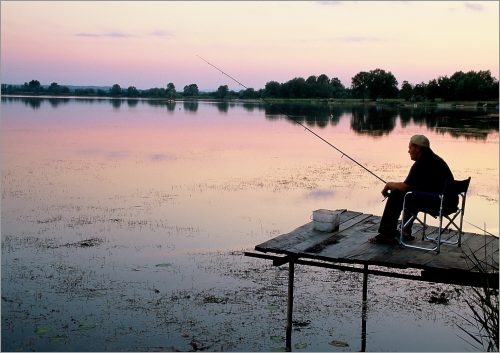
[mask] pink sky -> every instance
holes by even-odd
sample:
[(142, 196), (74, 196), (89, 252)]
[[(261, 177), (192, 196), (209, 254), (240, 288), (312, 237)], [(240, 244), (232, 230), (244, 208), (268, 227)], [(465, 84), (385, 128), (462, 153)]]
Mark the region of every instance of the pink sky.
[(132, 85), (138, 88), (164, 87), (171, 81), (180, 92), (186, 84), (196, 83), (200, 89), (214, 89), (225, 84), (236, 91), (242, 88), (195, 56), (200, 55), (236, 78), (246, 86), (259, 89), (272, 80), (284, 82), (296, 77), (325, 74), (331, 78), (338, 77), (346, 86), (350, 86), (352, 77), (359, 72), (380, 68), (393, 73), (400, 84), (405, 80), (415, 84), (460, 71), (490, 70), (494, 77), (499, 78), (499, 1), (401, 1), (379, 2), (375, 1), (239, 2), (199, 2), (67, 1), (1, 1), (1, 83), (23, 83), (37, 78), (43, 85), (53, 82), (68, 85), (110, 85), (117, 83), (125, 88)]

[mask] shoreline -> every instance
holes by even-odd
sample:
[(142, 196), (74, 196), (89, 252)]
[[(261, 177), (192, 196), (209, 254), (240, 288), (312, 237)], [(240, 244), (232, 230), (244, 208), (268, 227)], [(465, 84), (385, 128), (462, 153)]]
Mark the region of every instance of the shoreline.
[(498, 111), (498, 101), (460, 101), (438, 102), (411, 102), (400, 99), (392, 99), (373, 101), (366, 101), (361, 99), (305, 98), (266, 98), (266, 102), (261, 99), (243, 99), (239, 98), (233, 99), (220, 99), (209, 97), (186, 98), (186, 97), (174, 99), (166, 98), (132, 97), (85, 96), (67, 95), (36, 95), (14, 94), (5, 94), (0, 96), (8, 98), (28, 98), (51, 99), (85, 99), (108, 100), (130, 100), (153, 101), (163, 101), (167, 103), (191, 101), (216, 102), (221, 103), (234, 103), (273, 104), (312, 104), (335, 105), (355, 105), (378, 106), (388, 107), (425, 108), (433, 107), (440, 109), (480, 109)]

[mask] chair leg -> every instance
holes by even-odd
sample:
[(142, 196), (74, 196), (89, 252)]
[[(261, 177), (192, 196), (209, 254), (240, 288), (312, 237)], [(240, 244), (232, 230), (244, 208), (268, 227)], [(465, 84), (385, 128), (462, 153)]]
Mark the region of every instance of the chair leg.
[(422, 230), (422, 240), (426, 239), (425, 238), (425, 234), (427, 226), (426, 223), (426, 213), (424, 213), (423, 227)]
[[(441, 232), (440, 230), (441, 235), (443, 235), (445, 231), (451, 232), (450, 226), (453, 225), (457, 231), (457, 236), (456, 240), (445, 240), (441, 239), (440, 242), (444, 244), (451, 245), (456, 245), (461, 246), (461, 238), (462, 232), (461, 227), (460, 227), (455, 223), (455, 219), (458, 215), (461, 212), (456, 212), (452, 217), (448, 216), (443, 216), (447, 221), (447, 223), (445, 227), (441, 227)], [(436, 241), (438, 237), (426, 236), (426, 239), (432, 241)], [(462, 218), (459, 219), (462, 221)]]
[[(399, 244), (404, 247), (417, 249), (422, 250), (430, 251), (434, 251), (436, 250), (439, 254), (439, 243), (438, 241), (434, 247), (426, 247), (408, 244), (409, 243), (404, 242), (403, 233), (404, 229), (411, 221), (416, 220), (423, 225), (423, 232), (425, 232), (425, 230), (426, 224), (423, 222), (416, 216), (412, 214), (410, 218), (403, 224), (403, 222), (401, 222)], [(425, 213), (424, 215), (424, 220), (425, 218)]]

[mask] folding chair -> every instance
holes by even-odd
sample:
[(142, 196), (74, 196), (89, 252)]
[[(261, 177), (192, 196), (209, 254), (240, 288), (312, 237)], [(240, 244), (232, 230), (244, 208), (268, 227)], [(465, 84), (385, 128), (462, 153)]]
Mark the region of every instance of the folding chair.
[[(414, 191), (410, 191), (405, 194), (403, 204), (403, 221), (401, 222), (400, 237), (399, 243), (405, 247), (431, 251), (435, 250), (439, 253), (441, 244), (457, 245), (461, 246), (463, 218), (464, 216), (467, 191), (470, 185), (471, 177), (464, 180), (448, 182), (442, 193), (437, 193)], [(412, 224), (415, 219), (423, 226), (422, 233), (422, 240), (429, 240), (436, 244), (432, 246), (420, 246), (409, 244), (404, 242), (404, 230), (407, 225)], [(426, 221), (427, 214), (438, 219), (439, 223), (438, 232), (436, 236), (426, 235), (427, 226)], [(442, 239), (443, 233), (450, 228), (450, 226), (454, 227), (458, 232), (456, 240)], [(455, 194), (458, 198), (458, 202), (451, 202), (445, 198), (455, 198)], [(420, 211), (424, 214), (423, 221), (417, 217)], [(447, 222), (443, 228), (443, 221)], [(459, 216), (459, 224), (456, 223)]]

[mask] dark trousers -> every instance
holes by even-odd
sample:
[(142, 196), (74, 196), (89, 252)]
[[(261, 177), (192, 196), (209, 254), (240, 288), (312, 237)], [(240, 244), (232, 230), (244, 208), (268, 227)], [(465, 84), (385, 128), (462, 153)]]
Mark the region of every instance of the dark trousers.
[[(392, 190), (388, 197), (379, 228), (379, 233), (390, 236), (399, 236), (398, 225), (399, 217), (402, 211), (405, 193), (397, 190)], [(405, 224), (410, 218), (412, 214), (416, 214), (421, 210), (435, 216), (439, 215), (439, 207), (440, 203), (437, 194), (429, 195), (425, 193), (413, 193), (407, 197), (406, 206), (406, 212), (403, 212), (403, 224)], [(456, 197), (448, 197), (448, 202), (444, 204), (445, 211), (447, 208), (451, 211), (456, 210), (456, 206), (458, 202), (458, 198)], [(403, 230), (410, 235), (414, 219), (411, 220)]]
[[(379, 228), (379, 233), (390, 236), (397, 236), (398, 230), (397, 232), (398, 220), (402, 210), (403, 205), (404, 193), (398, 190), (392, 190), (389, 195), (385, 206), (381, 221)], [(411, 225), (409, 225), (409, 229), (411, 230)]]

